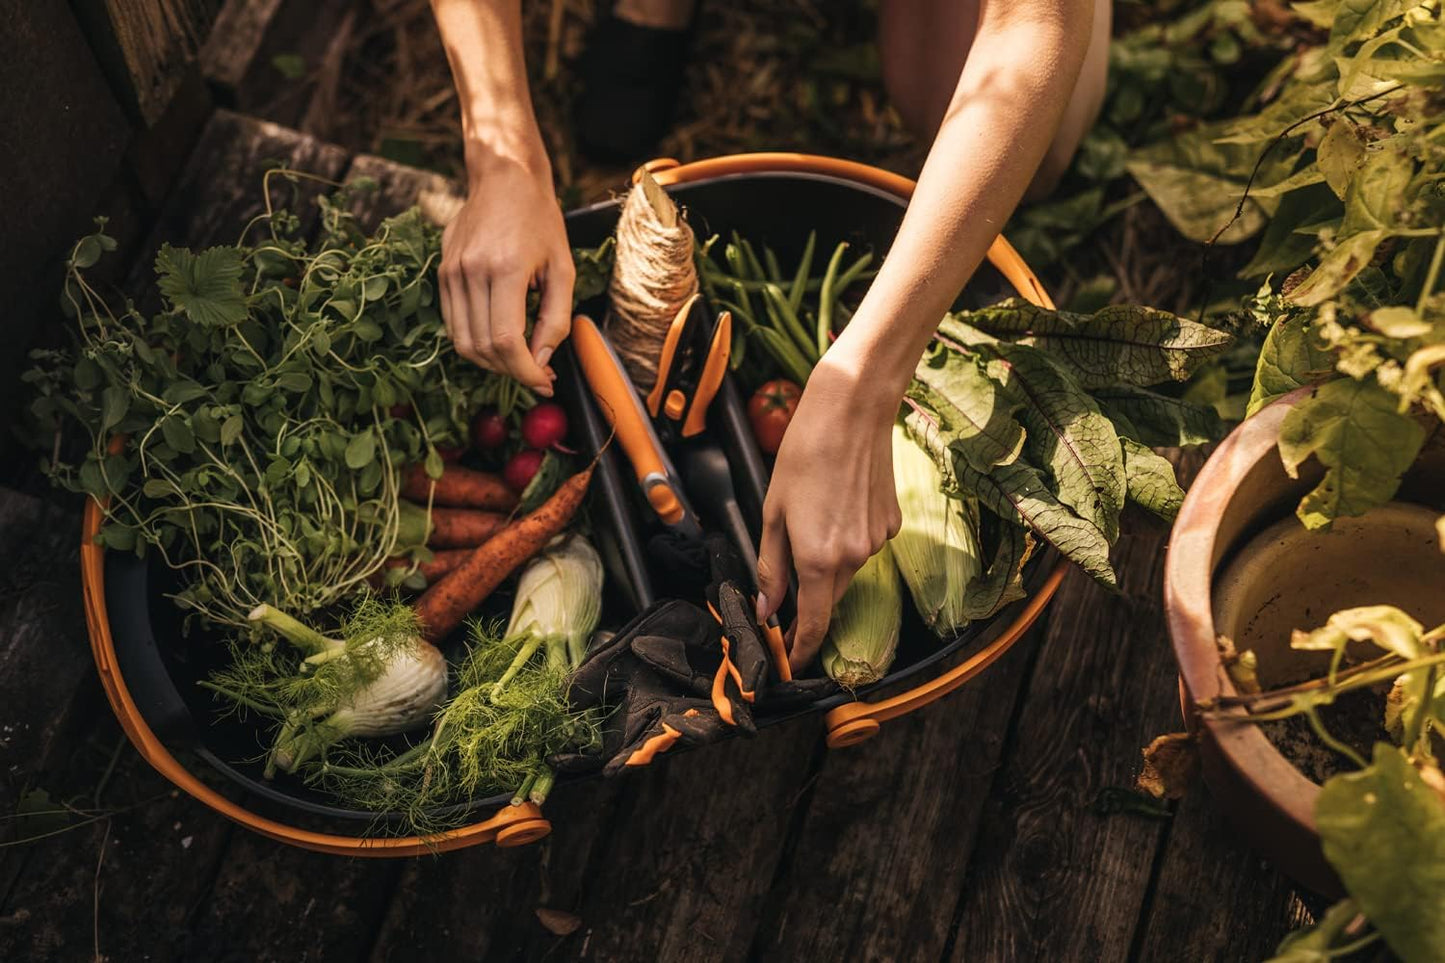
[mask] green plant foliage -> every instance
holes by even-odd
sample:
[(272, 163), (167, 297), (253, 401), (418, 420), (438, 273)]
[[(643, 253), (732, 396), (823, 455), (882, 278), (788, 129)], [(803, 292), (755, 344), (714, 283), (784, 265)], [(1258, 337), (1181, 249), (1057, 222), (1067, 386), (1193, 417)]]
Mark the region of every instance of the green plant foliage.
[[(420, 463), (440, 472), (439, 448), (464, 447), (470, 416), (484, 404), (526, 404), (530, 397), (513, 382), (471, 366), (453, 353), (435, 298), (441, 233), (414, 208), (365, 233), (350, 210), (359, 183), (319, 200), (321, 228), (314, 242), (305, 241), (297, 215), (274, 208), (251, 223), (239, 243), (196, 252), (164, 245), (154, 262), (161, 307), (149, 315), (131, 302), (116, 310), (91, 285), (86, 272), (114, 242), (100, 230), (74, 245), (62, 302), (74, 324), (71, 349), (37, 353), (27, 378), (37, 394), (31, 406), (54, 481), (108, 505), (99, 541), (108, 549), (158, 554), (185, 577), (175, 600), (189, 612), (232, 627), (245, 626), (248, 611), (265, 601), (305, 619), (357, 591), (393, 555), (425, 556), (424, 530), (404, 526), (397, 482), (403, 467)], [(579, 254), (579, 296), (596, 295), (610, 266), (610, 247)], [(272, 170), (266, 182), (307, 175)]]
[(1326, 855), (1355, 902), (1398, 957), (1407, 963), (1434, 963), (1445, 958), (1445, 915), (1440, 909), (1445, 886), (1445, 801), (1436, 789), (1427, 784), (1402, 749), (1382, 743), (1375, 745), (1372, 764), (1360, 772), (1337, 775), (1325, 783), (1316, 805), (1316, 821)]
[[(1108, 552), (1119, 531), (1119, 515), (1126, 499), (1171, 520), (1183, 500), (1170, 463), (1147, 446), (1194, 444), (1217, 437), (1218, 419), (1211, 410), (1148, 390), (1147, 386), (1188, 377), (1196, 364), (1230, 347), (1229, 332), (1152, 309), (1109, 307), (1087, 317), (1010, 301), (998, 306), (947, 316), (918, 366), (908, 392), (905, 426), (938, 466), (947, 492), (976, 498), (983, 508), (994, 555), (987, 572), (974, 580), (985, 597), (1003, 594), (1028, 553), (1027, 528), (1105, 585), (1116, 583)], [(1110, 369), (1123, 384), (1102, 377)]]

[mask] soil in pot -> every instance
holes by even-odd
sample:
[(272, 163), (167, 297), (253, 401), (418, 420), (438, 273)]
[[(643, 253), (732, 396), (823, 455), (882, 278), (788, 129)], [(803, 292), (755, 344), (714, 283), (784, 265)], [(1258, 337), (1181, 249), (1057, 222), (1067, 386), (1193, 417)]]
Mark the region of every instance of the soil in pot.
[[(1382, 723), (1387, 693), (1383, 689), (1358, 691), (1344, 694), (1333, 705), (1320, 707), (1319, 718), (1331, 735), (1366, 758), (1370, 757), (1373, 744), (1378, 741), (1391, 741)], [(1262, 723), (1259, 729), (1285, 757), (1311, 781), (1321, 784), (1333, 775), (1354, 770), (1355, 766), (1345, 757), (1321, 742), (1304, 715)]]

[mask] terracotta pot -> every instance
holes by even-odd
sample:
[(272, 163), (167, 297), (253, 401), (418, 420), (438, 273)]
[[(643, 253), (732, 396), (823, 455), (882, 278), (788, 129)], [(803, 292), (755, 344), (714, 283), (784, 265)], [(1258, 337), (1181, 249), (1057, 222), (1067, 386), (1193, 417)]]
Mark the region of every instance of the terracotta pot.
[(1165, 570), (1165, 603), (1169, 630), (1181, 674), (1181, 696), (1188, 725), (1199, 733), (1205, 783), (1241, 834), (1281, 870), (1306, 886), (1327, 895), (1340, 895), (1340, 884), (1321, 853), (1313, 813), (1319, 786), (1297, 770), (1255, 725), (1218, 717), (1203, 718), (1191, 710), (1196, 701), (1237, 694), (1220, 660), (1215, 638), (1223, 633), (1260, 656), (1261, 683), (1268, 687), (1301, 680), (1320, 671), (1318, 658), (1289, 649), (1289, 630), (1316, 627), (1338, 609), (1367, 604), (1395, 604), (1429, 625), (1445, 623), (1445, 564), (1433, 523), (1445, 507), (1445, 445), (1438, 431), (1403, 481), (1396, 502), (1358, 519), (1339, 519), (1329, 533), (1307, 532), (1292, 514), (1300, 498), (1320, 480), (1322, 469), (1310, 461), (1296, 480), (1286, 476), (1277, 449), (1278, 432), (1285, 415), (1310, 389), (1302, 389), (1276, 402), (1239, 426), (1210, 457), (1188, 493), (1172, 532)]

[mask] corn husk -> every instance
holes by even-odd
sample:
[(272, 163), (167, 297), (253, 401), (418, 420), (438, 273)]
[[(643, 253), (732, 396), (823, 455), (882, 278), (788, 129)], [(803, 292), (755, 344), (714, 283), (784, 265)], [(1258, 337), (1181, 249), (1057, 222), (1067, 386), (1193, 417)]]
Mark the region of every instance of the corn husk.
[(949, 636), (967, 624), (966, 607), (968, 585), (983, 572), (984, 565), (978, 531), (978, 507), (975, 499), (950, 497), (942, 492), (944, 479), (930, 455), (911, 439), (902, 425), (893, 426), (893, 463), (896, 492), (902, 515), (900, 531), (890, 542), (898, 567), (921, 617), (939, 636)]
[(849, 587), (834, 609), (828, 637), (822, 651), (822, 664), (826, 673), (843, 687), (852, 689), (878, 681), (887, 673), (893, 661), (900, 634), (903, 595), (892, 551), (886, 543), (882, 550), (870, 558), (854, 577)]
[(526, 636), (546, 642), (549, 663), (556, 667), (577, 666), (585, 654), (590, 637), (600, 619), (603, 567), (599, 555), (585, 538), (575, 534), (560, 538), (529, 563), (520, 576), (506, 637), (511, 638)]

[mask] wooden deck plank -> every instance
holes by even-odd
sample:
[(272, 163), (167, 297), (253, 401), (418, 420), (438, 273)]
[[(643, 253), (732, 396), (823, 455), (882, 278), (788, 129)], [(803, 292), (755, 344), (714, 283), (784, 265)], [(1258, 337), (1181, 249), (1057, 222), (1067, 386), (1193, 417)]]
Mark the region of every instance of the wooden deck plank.
[(646, 771), (624, 777), (637, 783), (636, 792), (629, 791), (585, 883), (575, 910), (583, 923), (577, 933), (553, 947), (546, 941), (531, 947), (530, 958), (617, 960), (652, 959), (702, 961), (742, 959), (748, 949), (778, 862), (794, 810), (808, 779), (821, 732), (815, 719), (802, 719), (765, 730), (753, 739), (742, 739), (660, 760)]
[(1269, 958), (1285, 934), (1304, 923), (1300, 894), (1284, 876), (1266, 864), (1239, 839), (1202, 785), (1197, 785), (1180, 803), (1170, 826), (1167, 846), (1151, 903), (1146, 909), (1137, 959), (1140, 963), (1163, 963), (1180, 959), (1180, 947), (1187, 947), (1191, 961), (1222, 963)]
[[(29, 921), (0, 935), (34, 951), (58, 950), (56, 931), (73, 940), (60, 955), (68, 957), (90, 944), (92, 915), (99, 915), (101, 933), (116, 933), (118, 958), (136, 958), (143, 950), (151, 959), (166, 959), (183, 952), (187, 926), (217, 870), (232, 834), (231, 823), (171, 788), (120, 737), (120, 730), (107, 711), (99, 713), (97, 724), (72, 734), (73, 743), (58, 747), (55, 754), (66, 766), (65, 772), (45, 775), (43, 786), (60, 800), (82, 796), (99, 781), (113, 749), (119, 748), (111, 790), (98, 806), (109, 810), (137, 807), (28, 847), (26, 863), (10, 889), (5, 912), (27, 911)], [(263, 210), (261, 174), (275, 162), (335, 179), (343, 172), (347, 157), (341, 150), (268, 123), (220, 111), (208, 125), (129, 276), (128, 289), (136, 296), (151, 289), (153, 254), (165, 242), (195, 246), (234, 242), (244, 222)], [(310, 201), (322, 188), (305, 181), (295, 189), (304, 223), (316, 222)], [(63, 590), (67, 609), (78, 618), (78, 573), (72, 569)], [(107, 830), (111, 835), (99, 880), (108, 897), (95, 904), (96, 865)], [(75, 625), (71, 639), (82, 660), (89, 662), (83, 626)], [(95, 701), (99, 690), (82, 688), (80, 697)], [(120, 858), (128, 839), (136, 859)], [(279, 202), (290, 186), (272, 192)], [(78, 524), (72, 525), (70, 539), (78, 536)], [(54, 645), (53, 637), (36, 644)]]
[(780, 960), (853, 958), (874, 960), (939, 959), (952, 930), (954, 909), (971, 852), (974, 832), (1002, 755), (1004, 739), (1041, 634), (1041, 625), (968, 687), (912, 715), (886, 723), (878, 736), (856, 748), (830, 751), (813, 786), (811, 805), (797, 832), (795, 849), (785, 872), (775, 884), (752, 954), (755, 958)]
[(1053, 604), (1047, 635), (1013, 734), (1002, 776), (996, 783), (979, 830), (980, 841), (965, 880), (952, 955), (954, 961), (1048, 959), (1125, 960), (1147, 890), (1162, 825), (1156, 821), (1123, 815), (1102, 815), (1092, 809), (1101, 789), (1132, 784), (1141, 747), (1157, 734), (1177, 727), (1174, 670), (1165, 635), (1160, 594), (1164, 540), (1162, 525), (1122, 536), (1114, 552), (1121, 592), (1111, 595), (1078, 571), (1071, 571)]

